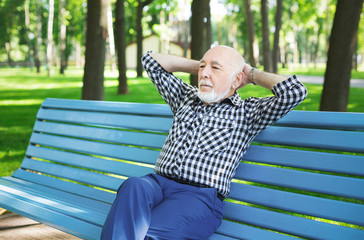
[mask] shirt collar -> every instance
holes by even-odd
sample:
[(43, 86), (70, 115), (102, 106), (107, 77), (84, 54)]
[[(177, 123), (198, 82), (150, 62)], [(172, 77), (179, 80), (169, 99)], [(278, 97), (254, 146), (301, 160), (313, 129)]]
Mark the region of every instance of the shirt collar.
[(240, 106), (242, 101), (240, 95), (235, 91), (234, 95), (228, 98), (223, 100), (223, 102), (226, 101), (231, 101), (229, 102), (236, 106)]
[[(235, 91), (234, 95), (221, 101), (220, 103), (228, 103), (239, 107), (240, 105), (241, 107), (241, 103), (242, 101), (240, 95)], [(198, 97), (196, 93), (195, 97), (195, 101), (200, 102), (203, 104), (201, 100)]]

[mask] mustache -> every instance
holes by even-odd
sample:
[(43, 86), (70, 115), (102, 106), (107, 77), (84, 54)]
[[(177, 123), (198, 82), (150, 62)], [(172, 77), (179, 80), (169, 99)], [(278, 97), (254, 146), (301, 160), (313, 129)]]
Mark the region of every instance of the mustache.
[(212, 83), (208, 81), (202, 79), (201, 81), (200, 79), (199, 87), (201, 87), (201, 85), (206, 85), (212, 87), (213, 87)]

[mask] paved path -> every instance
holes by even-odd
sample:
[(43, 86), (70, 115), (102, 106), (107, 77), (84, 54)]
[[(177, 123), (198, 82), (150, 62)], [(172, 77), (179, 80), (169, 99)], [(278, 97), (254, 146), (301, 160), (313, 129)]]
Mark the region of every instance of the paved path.
[(63, 232), (54, 228), (49, 227), (45, 225), (19, 215), (9, 212), (0, 215), (0, 239), (13, 240), (53, 240), (57, 239), (70, 240), (81, 240), (78, 238)]
[[(306, 83), (319, 84), (323, 84), (324, 80), (324, 77), (316, 76), (302, 76), (298, 75), (298, 79), (299, 78), (301, 82)], [(350, 85), (352, 86), (350, 87), (364, 88), (364, 80), (358, 79), (351, 79)]]

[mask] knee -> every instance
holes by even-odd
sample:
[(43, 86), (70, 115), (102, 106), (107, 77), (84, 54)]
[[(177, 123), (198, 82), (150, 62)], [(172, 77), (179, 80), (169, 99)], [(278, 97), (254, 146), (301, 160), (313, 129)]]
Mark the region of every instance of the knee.
[(129, 190), (134, 189), (138, 189), (142, 187), (143, 183), (143, 181), (138, 177), (130, 177), (124, 181), (119, 188), (117, 192), (125, 191), (127, 189)]
[(117, 193), (119, 194), (124, 193), (132, 195), (148, 194), (151, 190), (156, 188), (155, 183), (154, 183), (152, 178), (151, 178), (147, 175), (148, 176), (140, 177), (130, 177), (126, 180), (124, 182), (119, 188)]

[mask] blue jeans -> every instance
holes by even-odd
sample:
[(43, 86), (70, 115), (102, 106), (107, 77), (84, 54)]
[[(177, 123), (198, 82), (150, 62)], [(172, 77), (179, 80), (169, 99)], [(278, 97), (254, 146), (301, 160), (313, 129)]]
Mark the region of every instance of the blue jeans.
[(217, 190), (213, 188), (201, 188), (189, 185), (179, 183), (156, 174), (150, 174), (140, 178), (133, 177), (128, 178), (120, 187), (115, 200), (110, 211), (103, 228), (101, 239), (135, 240), (152, 239), (164, 240), (193, 239), (207, 239), (220, 226), (223, 215), (223, 204), (221, 200), (217, 198)]

